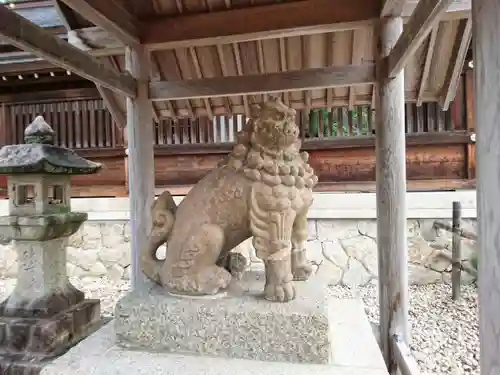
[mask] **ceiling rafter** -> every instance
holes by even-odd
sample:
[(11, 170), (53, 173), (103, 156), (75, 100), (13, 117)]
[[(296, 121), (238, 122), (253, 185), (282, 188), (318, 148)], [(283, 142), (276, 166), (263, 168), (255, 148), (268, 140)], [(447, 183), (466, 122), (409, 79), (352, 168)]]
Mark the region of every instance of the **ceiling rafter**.
[(164, 17), (144, 24), (141, 31), (141, 41), (153, 50), (220, 44), (225, 44), (262, 39), (269, 39), (350, 29), (370, 24), (379, 17), (380, 8), (376, 1), (370, 0), (351, 0), (347, 7), (345, 0), (309, 0), (307, 1), (287, 2), (256, 6), (245, 8), (232, 8), (215, 12), (180, 15), (175, 17)]
[(383, 4), (381, 12), (381, 17), (399, 16), (403, 13), (405, 6), (406, 0), (383, 0)]
[(108, 0), (60, 0), (84, 18), (115, 36), (126, 45), (135, 45), (140, 44), (139, 35), (139, 22), (124, 8), (114, 1)]
[(471, 42), (472, 34), (472, 20), (470, 17), (469, 19), (460, 21), (460, 25), (457, 32), (457, 37), (453, 49), (451, 63), (448, 68), (442, 95), (440, 99), (440, 103), (443, 110), (447, 111), (455, 96), (465, 60)]
[(388, 64), (388, 76), (392, 78), (402, 71), (411, 57), (421, 45), (427, 37), (432, 29), (439, 20), (441, 16), (446, 10), (453, 0), (420, 0), (416, 7), (414, 12), (411, 16), (410, 19), (387, 58)]
[(75, 47), (66, 41), (52, 34), (2, 5), (0, 8), (0, 18), (2, 21), (0, 24), (0, 34), (17, 47), (33, 54), (57, 66), (75, 73), (85, 78), (128, 96), (136, 97), (137, 81), (129, 75), (120, 74), (107, 68), (100, 62), (89, 54)]
[(419, 107), (422, 105), (424, 92), (430, 72), (432, 62), (434, 54), (437, 37), (439, 29), (439, 25), (436, 25), (432, 30), (429, 40), (422, 74), (419, 86), (419, 89), (417, 97), (417, 106)]
[[(126, 125), (126, 114), (121, 108), (115, 95), (110, 89), (96, 83), (96, 87), (105, 106), (111, 115), (114, 123), (126, 141), (126, 132), (122, 132)], [(85, 44), (85, 43), (74, 31), (78, 25), (75, 15), (72, 9), (70, 8), (60, 0), (52, 0), (58, 12), (63, 23), (68, 31), (68, 36), (73, 32), (73, 37), (68, 39), (71, 44), (82, 47), (80, 49), (89, 51), (91, 48)], [(107, 67), (114, 71), (119, 72), (119, 69), (116, 65), (116, 63), (111, 56), (108, 60), (104, 60)], [(73, 41), (77, 43), (71, 43)]]

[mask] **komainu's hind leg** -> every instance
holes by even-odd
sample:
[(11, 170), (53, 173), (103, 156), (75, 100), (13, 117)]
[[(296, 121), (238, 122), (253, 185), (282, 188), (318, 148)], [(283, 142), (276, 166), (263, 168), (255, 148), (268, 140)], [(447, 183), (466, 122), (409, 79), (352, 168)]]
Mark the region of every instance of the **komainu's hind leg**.
[(307, 258), (305, 246), (308, 235), (307, 211), (296, 216), (292, 230), (291, 241), (292, 245), (291, 262), (291, 269), (294, 280), (301, 281), (307, 280), (310, 276), (313, 270), (311, 265)]
[(176, 258), (171, 260), (167, 259), (165, 263), (169, 265), (168, 276), (163, 282), (174, 293), (193, 295), (211, 295), (216, 294), (219, 290), (227, 287), (231, 280), (231, 274), (224, 268), (215, 264), (219, 258), (224, 242), (224, 234), (221, 228), (215, 225), (204, 225), (183, 245), (180, 253), (172, 254)]

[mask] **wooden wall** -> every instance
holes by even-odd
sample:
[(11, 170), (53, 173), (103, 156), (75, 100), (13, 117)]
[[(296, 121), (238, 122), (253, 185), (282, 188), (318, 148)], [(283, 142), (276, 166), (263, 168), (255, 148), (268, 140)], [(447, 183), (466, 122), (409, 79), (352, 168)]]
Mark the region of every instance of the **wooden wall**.
[[(116, 125), (100, 99), (94, 98), (38, 103), (28, 102), (4, 104), (0, 109), (0, 141), (5, 144), (22, 142), (24, 128), (37, 115), (42, 114), (57, 133), (57, 144), (71, 148), (81, 155), (104, 165), (103, 171), (95, 175), (73, 177), (74, 196), (121, 196), (127, 194), (126, 158), (122, 131)], [(474, 147), (469, 137), (474, 128), (471, 122), (471, 95), (470, 78), (464, 77), (453, 106), (448, 112), (441, 111), (437, 103), (425, 103), (419, 108), (413, 103), (406, 103), (407, 160), (407, 173), (410, 190), (449, 189), (474, 186)], [(368, 105), (352, 108), (337, 108), (297, 114), (297, 121), (300, 126), (304, 149), (310, 153), (310, 161), (319, 176), (318, 190), (345, 190), (368, 191), (374, 189), (375, 174), (374, 131), (375, 112)], [(183, 193), (189, 185), (194, 184), (213, 168), (231, 149), (235, 135), (245, 121), (244, 115), (229, 117), (218, 117), (211, 121), (206, 118), (196, 119), (162, 120), (154, 125), (156, 186), (173, 188), (175, 192)], [(5, 185), (5, 181), (0, 181), (0, 187)]]

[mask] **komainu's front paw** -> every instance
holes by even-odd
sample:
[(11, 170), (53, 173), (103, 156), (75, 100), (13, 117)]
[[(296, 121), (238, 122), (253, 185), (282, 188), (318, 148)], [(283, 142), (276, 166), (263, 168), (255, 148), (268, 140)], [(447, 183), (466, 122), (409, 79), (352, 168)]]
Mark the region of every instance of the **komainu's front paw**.
[(308, 280), (312, 273), (313, 269), (311, 264), (309, 263), (305, 263), (303, 264), (298, 265), (292, 269), (293, 280), (299, 281), (303, 281)]
[(285, 282), (280, 284), (267, 284), (265, 288), (264, 295), (265, 293), (265, 299), (272, 301), (279, 302), (287, 302), (293, 300), (295, 297), (295, 287), (293, 282)]

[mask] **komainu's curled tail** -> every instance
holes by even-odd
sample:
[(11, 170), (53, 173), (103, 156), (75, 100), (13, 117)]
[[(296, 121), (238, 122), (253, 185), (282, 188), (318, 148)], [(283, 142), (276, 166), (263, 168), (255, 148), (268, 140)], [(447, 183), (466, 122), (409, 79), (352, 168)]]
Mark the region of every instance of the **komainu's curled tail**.
[(159, 246), (168, 241), (169, 236), (175, 220), (175, 215), (177, 207), (169, 191), (164, 191), (154, 202), (152, 206), (152, 228), (147, 246), (141, 250), (140, 258), (140, 262), (143, 273), (151, 280), (159, 284), (161, 283), (160, 276), (160, 270), (164, 260), (159, 260), (156, 256), (156, 252)]

